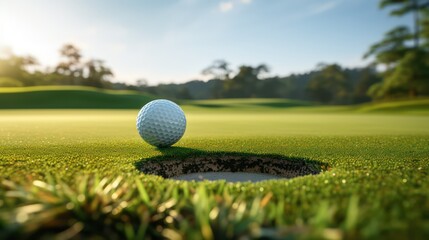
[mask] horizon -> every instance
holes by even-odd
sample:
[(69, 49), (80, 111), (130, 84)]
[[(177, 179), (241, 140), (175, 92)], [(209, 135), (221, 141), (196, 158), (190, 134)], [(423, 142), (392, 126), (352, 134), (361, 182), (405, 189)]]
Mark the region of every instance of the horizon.
[(234, 70), (240, 65), (257, 65), (265, 62), (270, 68), (270, 76), (284, 76), (311, 71), (321, 62), (337, 63), (347, 68), (364, 67), (370, 60), (363, 60), (362, 56), (372, 43), (377, 42), (390, 27), (400, 24), (411, 25), (410, 18), (393, 18), (388, 16), (388, 11), (379, 11), (377, 3), (361, 0), (338, 0), (274, 1), (269, 3), (258, 0), (237, 0), (204, 2), (197, 0), (142, 2), (132, 1), (125, 5), (113, 1), (103, 5), (100, 0), (91, 2), (77, 1), (58, 2), (18, 0), (13, 2), (0, 1), (0, 48), (9, 48), (14, 54), (34, 56), (43, 67), (55, 65), (60, 59), (58, 51), (63, 44), (72, 43), (82, 50), (84, 59), (95, 58), (104, 60), (115, 74), (114, 81), (132, 84), (139, 79), (146, 79), (151, 86), (163, 83), (182, 83), (193, 80), (208, 80), (200, 72), (215, 60), (223, 59), (230, 63)]

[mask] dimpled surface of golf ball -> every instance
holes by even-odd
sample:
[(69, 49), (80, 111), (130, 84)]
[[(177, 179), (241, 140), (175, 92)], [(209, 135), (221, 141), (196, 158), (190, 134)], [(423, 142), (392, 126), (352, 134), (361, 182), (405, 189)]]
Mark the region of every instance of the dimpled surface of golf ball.
[(178, 105), (171, 101), (163, 99), (159, 99), (150, 102), (143, 106), (139, 112), (137, 118), (137, 129), (141, 137), (148, 143), (157, 147), (168, 147), (180, 140), (184, 133), (186, 128), (186, 120), (184, 112)]

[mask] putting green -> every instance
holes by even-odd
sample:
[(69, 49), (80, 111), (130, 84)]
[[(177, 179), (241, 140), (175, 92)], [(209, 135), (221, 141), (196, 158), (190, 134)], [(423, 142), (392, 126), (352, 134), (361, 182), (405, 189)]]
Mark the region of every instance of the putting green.
[[(26, 185), (37, 179), (50, 182), (47, 173), (69, 184), (71, 191), (81, 182), (86, 182), (80, 177), (95, 173), (113, 183), (116, 176), (121, 176), (131, 196), (118, 214), (128, 214), (132, 218), (149, 214), (145, 221), (155, 224), (145, 227), (144, 236), (159, 237), (170, 232), (162, 232), (167, 228), (185, 238), (213, 236), (224, 233), (225, 237), (250, 236), (299, 235), (325, 237), (333, 236), (386, 238), (393, 237), (424, 237), (427, 233), (429, 210), (429, 115), (420, 113), (411, 115), (403, 112), (373, 113), (361, 113), (352, 109), (337, 109), (313, 106), (304, 106), (285, 109), (253, 104), (250, 108), (220, 106), (211, 108), (199, 105), (185, 105), (184, 110), (189, 121), (184, 137), (175, 147), (167, 149), (157, 149), (144, 143), (140, 138), (135, 128), (135, 120), (138, 110), (0, 110), (0, 173), (2, 177)], [(252, 184), (248, 183), (228, 184), (217, 182), (188, 183), (144, 176), (137, 167), (150, 158), (168, 159), (207, 155), (239, 154), (274, 154), (299, 161), (318, 162), (328, 166), (319, 174), (300, 177), (290, 180), (276, 180)], [(34, 204), (38, 201), (28, 200), (2, 200), (0, 205), (10, 210), (25, 203)], [(137, 229), (132, 224), (131, 230), (125, 230), (122, 223), (111, 228), (124, 236)], [(86, 224), (92, 213), (88, 211), (75, 219)], [(11, 225), (0, 222), (0, 228), (12, 230)], [(175, 222), (176, 217), (185, 223), (170, 224), (170, 216)], [(6, 222), (14, 223), (13, 213), (3, 210), (11, 214)], [(220, 223), (226, 219), (231, 223), (227, 226)], [(99, 194), (113, 194), (110, 189)], [(110, 225), (120, 220), (112, 218)], [(62, 201), (66, 195), (61, 195), (58, 201)], [(17, 225), (28, 224), (25, 220)], [(100, 235), (107, 234), (100, 229)], [(75, 190), (89, 189), (82, 187)], [(143, 205), (149, 208), (138, 208)]]
[(347, 170), (353, 170), (353, 166), (376, 166), (383, 169), (389, 169), (399, 164), (407, 168), (406, 159), (427, 159), (429, 131), (429, 116), (411, 115), (396, 115), (343, 113), (313, 113), (308, 112), (303, 113), (278, 110), (274, 111), (269, 108), (252, 112), (248, 110), (239, 111), (198, 109), (184, 106), (188, 121), (186, 133), (181, 141), (172, 148), (161, 151), (141, 141), (135, 127), (135, 118), (139, 110), (0, 110), (0, 135), (1, 157), (0, 170), (3, 176), (13, 177), (29, 174), (35, 175), (49, 171), (59, 172), (68, 176), (82, 172), (101, 172), (109, 173), (121, 172), (134, 175), (139, 174), (134, 167), (135, 162), (142, 159), (161, 155), (178, 154), (186, 154), (193, 151), (227, 151), (232, 152), (277, 154), (312, 159), (328, 163), (333, 166), (348, 166)]

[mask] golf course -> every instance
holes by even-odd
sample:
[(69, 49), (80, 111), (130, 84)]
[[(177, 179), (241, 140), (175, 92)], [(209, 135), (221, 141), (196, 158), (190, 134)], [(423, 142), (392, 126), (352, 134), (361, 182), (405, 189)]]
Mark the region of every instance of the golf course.
[[(108, 91), (85, 87), (37, 87), (33, 88), (0, 88), (0, 239), (51, 238), (67, 239), (71, 238), (150, 239), (166, 238), (171, 239), (244, 239), (255, 238), (278, 239), (360, 239), (423, 239), (429, 235), (429, 99), (421, 98), (343, 106), (327, 106), (310, 102), (282, 99), (255, 99), (185, 100), (176, 102), (182, 107), (187, 119), (187, 127), (183, 138), (171, 148), (156, 148), (144, 142), (137, 133), (135, 120), (141, 106), (157, 97), (132, 91)], [(295, 177), (257, 182), (195, 181), (181, 181), (143, 173), (142, 169), (148, 161), (161, 161), (196, 159), (202, 158), (263, 159), (273, 158), (314, 169), (312, 173)]]

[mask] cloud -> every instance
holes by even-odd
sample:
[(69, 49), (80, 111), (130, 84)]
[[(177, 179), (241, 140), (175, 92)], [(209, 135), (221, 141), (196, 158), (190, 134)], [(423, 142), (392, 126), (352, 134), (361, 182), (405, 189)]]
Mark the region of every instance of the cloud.
[(335, 1), (328, 1), (321, 4), (315, 5), (310, 9), (310, 13), (311, 15), (320, 14), (328, 11), (333, 9), (338, 6), (340, 2), (337, 0), (333, 0)]
[(252, 0), (228, 0), (230, 1), (225, 1), (220, 3), (218, 8), (219, 8), (220, 11), (224, 13), (232, 10), (237, 6), (241, 4), (246, 5), (252, 3)]
[[(300, 11), (296, 11), (296, 13), (293, 13), (289, 15), (289, 19), (295, 20), (299, 20), (315, 16), (332, 10), (344, 3), (344, 0), (325, 0), (323, 3), (315, 4), (308, 6), (306, 6), (304, 10)], [(319, 0), (314, 0), (317, 1), (321, 1)]]
[(219, 5), (219, 10), (222, 12), (227, 12), (233, 9), (234, 7), (234, 3), (231, 1), (227, 1), (229, 2), (221, 2)]

